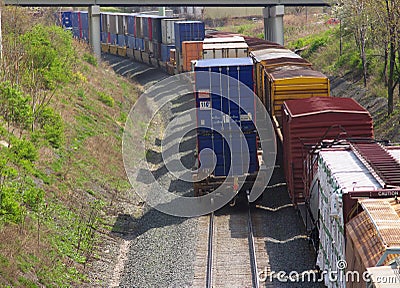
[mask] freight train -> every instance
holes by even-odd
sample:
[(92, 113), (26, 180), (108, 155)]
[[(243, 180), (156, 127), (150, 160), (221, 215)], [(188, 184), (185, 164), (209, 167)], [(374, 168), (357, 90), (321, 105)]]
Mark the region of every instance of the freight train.
[[(318, 255), (316, 263), (321, 270), (327, 287), (381, 287), (385, 287), (379, 280), (384, 268), (386, 275), (394, 275), (387, 283), (400, 285), (400, 280), (392, 268), (400, 263), (400, 205), (398, 198), (400, 191), (400, 149), (374, 140), (373, 122), (370, 114), (353, 99), (330, 97), (330, 87), (328, 77), (312, 68), (311, 63), (281, 45), (263, 40), (240, 35), (213, 31), (206, 33), (204, 23), (197, 21), (189, 21), (179, 18), (139, 14), (101, 13), (101, 33), (102, 51), (126, 57), (158, 67), (172, 74), (188, 71), (201, 72), (215, 72), (232, 76), (254, 91), (269, 114), (283, 150), (284, 168), (288, 191), (294, 206), (299, 209)], [(246, 139), (250, 154), (250, 162), (246, 172), (240, 165), (232, 169), (252, 180), (260, 168), (257, 132), (248, 122), (252, 117), (254, 101), (248, 94), (240, 94), (236, 96), (245, 102), (250, 113), (243, 115), (241, 109), (232, 109), (230, 104), (217, 108), (235, 119)], [(217, 159), (213, 176), (195, 186), (196, 196), (214, 187), (219, 181), (211, 181), (229, 176), (231, 157), (226, 155), (224, 147), (233, 144), (212, 131), (198, 128), (197, 139), (198, 150), (209, 148), (214, 150)], [(196, 94), (196, 105), (202, 113), (196, 120), (214, 122), (208, 108), (215, 107), (220, 99), (209, 89), (208, 93), (204, 93), (210, 83), (202, 78), (196, 90), (203, 91)], [(67, 11), (62, 13), (62, 23), (78, 39), (88, 40), (87, 12)], [(346, 272), (357, 272), (361, 281), (351, 281)], [(362, 276), (366, 269), (371, 274), (367, 283)], [(241, 156), (236, 154), (235, 163), (241, 162)], [(332, 279), (327, 271), (337, 272)], [(229, 141), (234, 142), (236, 138), (232, 136)], [(241, 71), (234, 74), (228, 71)], [(375, 267), (384, 265), (382, 269)]]

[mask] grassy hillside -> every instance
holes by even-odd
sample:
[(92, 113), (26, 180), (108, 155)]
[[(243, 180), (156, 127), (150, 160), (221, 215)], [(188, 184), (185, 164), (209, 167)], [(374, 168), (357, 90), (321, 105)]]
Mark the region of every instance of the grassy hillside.
[[(387, 88), (383, 79), (383, 63), (378, 56), (379, 52), (371, 48), (367, 50), (368, 76), (367, 87), (363, 87), (362, 68), (362, 63), (353, 35), (340, 28), (340, 25), (327, 25), (322, 22), (313, 24), (319, 28), (314, 27), (312, 31), (306, 30), (307, 26), (296, 25), (292, 27), (289, 22), (286, 29), (290, 31), (290, 39), (287, 43), (288, 47), (294, 50), (299, 49), (302, 57), (306, 58), (313, 64), (315, 68), (330, 76), (340, 77), (352, 83), (351, 89), (342, 89), (334, 90), (335, 96), (356, 98), (362, 105), (370, 111), (374, 119), (376, 137), (379, 139), (385, 139), (400, 143), (400, 132), (398, 128), (400, 110), (399, 99), (395, 99), (395, 110), (393, 114), (388, 117), (386, 108), (387, 96)], [(311, 33), (304, 33), (304, 31), (308, 31)]]
[[(100, 235), (108, 233), (120, 207), (114, 204), (122, 197), (126, 197), (129, 186), (122, 166), (121, 143), (124, 123), (130, 109), (138, 95), (138, 88), (102, 64), (90, 53), (87, 45), (72, 40), (71, 35), (60, 28), (42, 25), (39, 21), (23, 26), (26, 20), (23, 14), (6, 8), (3, 12), (3, 19), (14, 19), (15, 28), (21, 23), (17, 32), (7, 20), (4, 26), (4, 57), (1, 62), (0, 85), (0, 192), (0, 287), (64, 287), (79, 286), (94, 280), (87, 276), (87, 269), (97, 257)], [(62, 39), (56, 47), (51, 44), (53, 39)]]

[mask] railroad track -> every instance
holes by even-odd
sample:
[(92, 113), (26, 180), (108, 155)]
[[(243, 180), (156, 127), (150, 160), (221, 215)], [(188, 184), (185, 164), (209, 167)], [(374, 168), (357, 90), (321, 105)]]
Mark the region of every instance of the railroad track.
[[(254, 242), (253, 229), (251, 217), (251, 211), (249, 206), (246, 211), (234, 212), (231, 211), (226, 214), (220, 214), (216, 215), (212, 212), (208, 217), (204, 217), (200, 223), (203, 227), (208, 223), (208, 229), (203, 228), (203, 232), (206, 232), (208, 237), (205, 245), (203, 244), (204, 254), (207, 250), (206, 258), (201, 259), (204, 266), (195, 268), (195, 276), (194, 287), (199, 287), (216, 288), (223, 287), (258, 288), (259, 286), (256, 253)], [(203, 235), (202, 241), (207, 239)]]

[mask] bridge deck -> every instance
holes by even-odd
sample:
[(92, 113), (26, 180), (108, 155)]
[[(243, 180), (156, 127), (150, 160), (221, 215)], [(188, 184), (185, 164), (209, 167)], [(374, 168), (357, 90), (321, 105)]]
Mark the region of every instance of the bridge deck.
[(4, 0), (4, 4), (8, 5), (31, 6), (65, 6), (69, 7), (74, 6), (89, 6), (93, 5), (108, 6), (208, 6), (243, 7), (247, 6), (254, 7), (263, 7), (279, 5), (292, 6), (327, 6), (329, 2), (328, 0), (248, 0), (244, 1), (240, 0)]

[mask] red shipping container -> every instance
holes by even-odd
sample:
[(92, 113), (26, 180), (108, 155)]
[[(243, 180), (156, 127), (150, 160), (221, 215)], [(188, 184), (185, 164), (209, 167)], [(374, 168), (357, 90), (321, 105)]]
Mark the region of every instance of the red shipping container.
[(203, 45), (203, 41), (183, 41), (182, 44), (182, 59), (183, 71), (190, 71), (192, 70), (191, 65), (191, 61), (193, 60), (197, 60), (202, 59)]
[(304, 164), (309, 148), (324, 139), (349, 138), (373, 138), (373, 121), (368, 111), (365, 109), (354, 100), (350, 98), (314, 97), (314, 98), (290, 100), (284, 102), (282, 109), (282, 123), (285, 175), (290, 196), (295, 205), (303, 203), (305, 199), (303, 175), (304, 171)]

